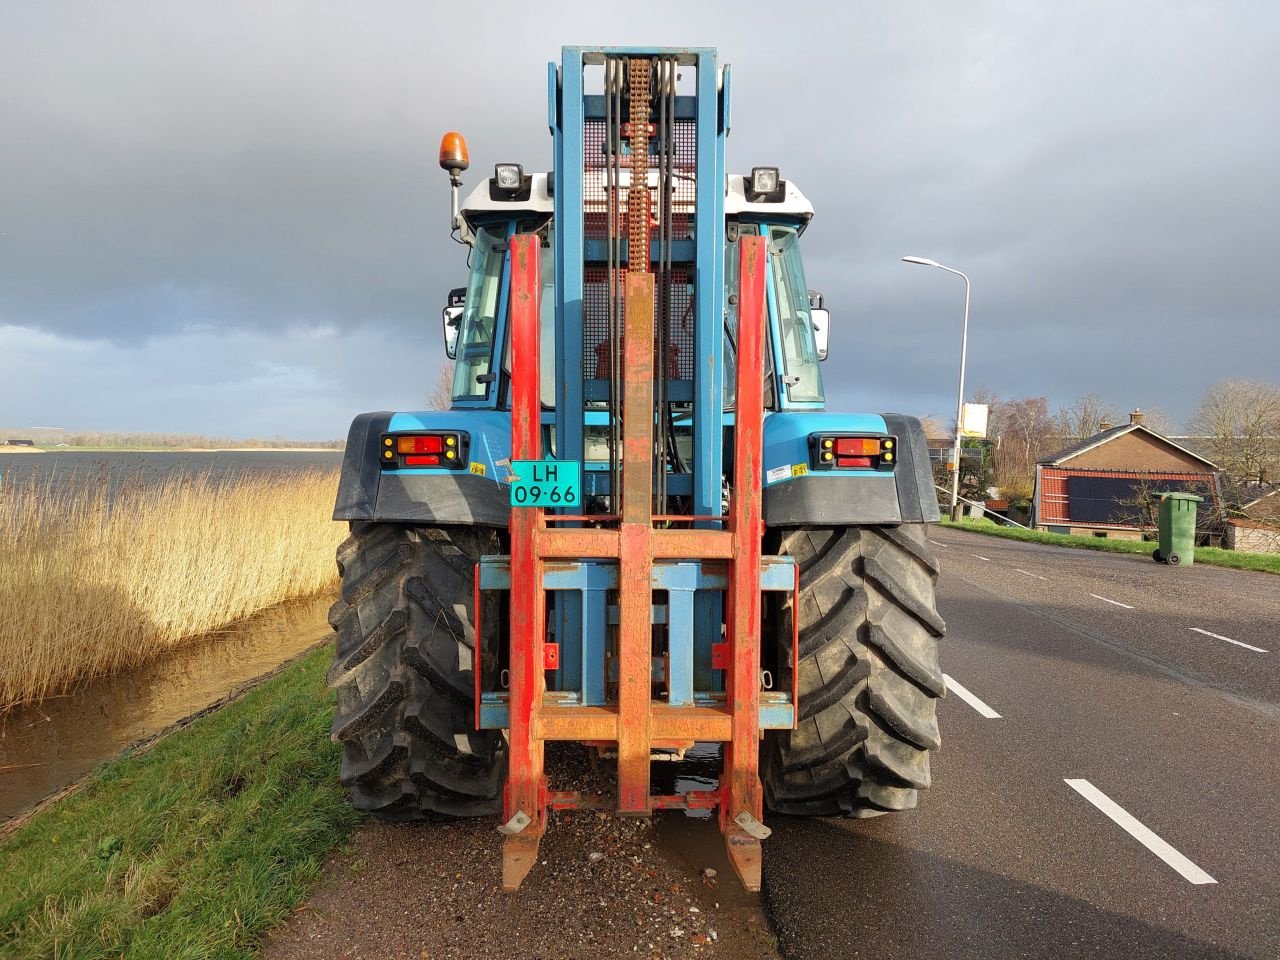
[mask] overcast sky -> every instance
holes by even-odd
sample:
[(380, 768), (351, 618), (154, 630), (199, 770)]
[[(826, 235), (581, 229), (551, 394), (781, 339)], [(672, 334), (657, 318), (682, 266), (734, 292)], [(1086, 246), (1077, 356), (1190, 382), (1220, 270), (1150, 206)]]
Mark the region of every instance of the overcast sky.
[[(1280, 380), (1277, 268), (1280, 256), (1280, 7), (1267, 3), (659, 3), (645, 4), (292, 2), (37, 3), (0, 0), (0, 425), (337, 438), (359, 410), (421, 408), (443, 361), (438, 318), (447, 290), (465, 280), (464, 250), (447, 238), (447, 179), (435, 164), (440, 133), (456, 127), (471, 143), (470, 188), (501, 159), (549, 167), (544, 68), (564, 43), (714, 45), (735, 69), (729, 170), (774, 163), (812, 199), (818, 213), (804, 240), (809, 285), (826, 293), (835, 331), (825, 373), (831, 408), (942, 415), (954, 409), (963, 284), (956, 276), (899, 262), (906, 253), (933, 258), (969, 272), (973, 283), (968, 384), (1010, 396), (1047, 395), (1054, 404), (1098, 391), (1120, 408), (1159, 407), (1180, 422), (1209, 383), (1231, 376)], [(651, 26), (626, 27), (641, 9)]]

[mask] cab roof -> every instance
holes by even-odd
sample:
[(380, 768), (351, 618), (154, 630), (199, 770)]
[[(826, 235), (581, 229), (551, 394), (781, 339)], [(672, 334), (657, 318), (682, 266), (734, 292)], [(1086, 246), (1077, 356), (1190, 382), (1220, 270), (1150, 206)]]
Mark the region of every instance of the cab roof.
[[(461, 206), (461, 215), (467, 220), (492, 214), (507, 214), (530, 213), (547, 216), (554, 212), (554, 198), (548, 188), (549, 173), (531, 173), (528, 199), (512, 200), (492, 197), (488, 178), (471, 191)], [(746, 193), (746, 176), (739, 174), (731, 174), (726, 177), (725, 216), (738, 216), (747, 215), (755, 217), (780, 216), (800, 219), (806, 222), (814, 215), (813, 205), (791, 181), (786, 181), (783, 200), (771, 202), (748, 200)]]

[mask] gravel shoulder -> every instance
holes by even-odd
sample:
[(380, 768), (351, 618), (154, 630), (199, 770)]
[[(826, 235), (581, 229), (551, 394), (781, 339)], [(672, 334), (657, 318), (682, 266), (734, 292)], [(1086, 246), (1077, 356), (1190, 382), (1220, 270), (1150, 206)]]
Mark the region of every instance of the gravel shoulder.
[[(776, 960), (778, 954), (757, 895), (744, 893), (728, 865), (715, 819), (691, 820), (678, 813), (660, 813), (650, 821), (577, 811), (557, 813), (541, 846), (541, 860), (516, 894), (503, 893), (500, 882), (502, 838), (493, 819), (461, 820), (440, 819), (400, 824), (369, 821), (325, 864), (324, 877), (308, 900), (268, 939), (259, 955), (270, 960), (337, 958), (366, 960), (471, 958), (597, 958), (603, 956)], [(594, 792), (607, 790), (612, 770), (592, 771), (581, 750), (567, 747), (548, 755), (553, 784)]]

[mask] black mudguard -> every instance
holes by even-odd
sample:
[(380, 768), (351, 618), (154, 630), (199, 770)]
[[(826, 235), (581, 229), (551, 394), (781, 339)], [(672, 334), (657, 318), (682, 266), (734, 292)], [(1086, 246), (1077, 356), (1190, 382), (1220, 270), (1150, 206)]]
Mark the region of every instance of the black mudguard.
[(505, 528), (508, 524), (510, 509), (505, 488), (489, 479), (464, 472), (453, 474), (400, 474), (380, 467), (380, 438), (387, 430), (393, 413), (380, 411), (358, 415), (350, 427), (333, 518), (337, 520), (397, 522), (431, 524), (470, 524)]
[(940, 515), (923, 427), (917, 418), (899, 414), (883, 414), (888, 434), (898, 437), (898, 462), (891, 482), (880, 477), (820, 475), (812, 474), (764, 489), (764, 519), (767, 526), (780, 527), (807, 525), (827, 526), (884, 525), (903, 523), (938, 522)]

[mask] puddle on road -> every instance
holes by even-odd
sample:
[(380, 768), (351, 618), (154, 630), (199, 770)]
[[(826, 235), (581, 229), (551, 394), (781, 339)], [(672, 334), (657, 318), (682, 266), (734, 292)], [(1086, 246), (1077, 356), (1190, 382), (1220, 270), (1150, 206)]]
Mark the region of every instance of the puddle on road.
[[(712, 742), (697, 742), (685, 752), (684, 759), (677, 761), (663, 761), (651, 763), (651, 777), (652, 791), (656, 794), (683, 794), (716, 790), (722, 766), (720, 744)], [(693, 809), (683, 811), (686, 817), (694, 819), (708, 819), (715, 813), (713, 809)]]
[(0, 823), (76, 780), (119, 751), (206, 707), (323, 639), (331, 632), (325, 617), (333, 599), (327, 595), (274, 607), (198, 641), (184, 645), (163, 658), (124, 673), (89, 681), (73, 692), (0, 713)]
[[(714, 918), (729, 956), (776, 956), (775, 950), (759, 894), (746, 891), (734, 873), (726, 855), (724, 840), (716, 820), (716, 809), (660, 812), (654, 816), (655, 846), (659, 853), (700, 879), (693, 887), (702, 902), (702, 909)], [(651, 764), (651, 779), (655, 793), (686, 793), (717, 790), (722, 766), (721, 744), (699, 742), (687, 751), (683, 760)], [(709, 868), (715, 871), (715, 876), (708, 878), (704, 872)]]

